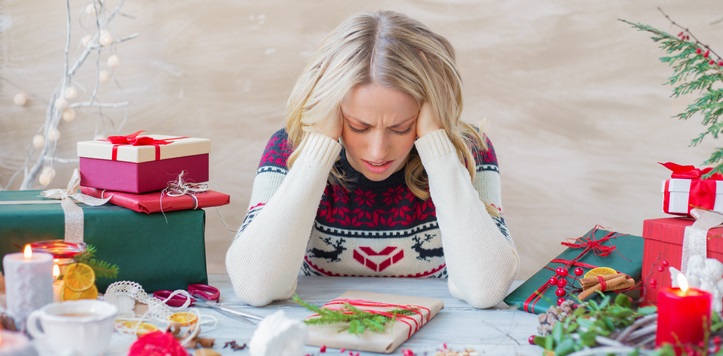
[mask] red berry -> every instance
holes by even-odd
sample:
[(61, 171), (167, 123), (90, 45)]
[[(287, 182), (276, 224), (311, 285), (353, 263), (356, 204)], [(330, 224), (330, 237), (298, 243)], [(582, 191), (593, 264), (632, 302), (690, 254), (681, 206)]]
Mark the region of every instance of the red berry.
[(721, 60), (718, 62), (718, 66), (723, 66), (723, 60)]
[(708, 58), (710, 54), (710, 50), (706, 50), (706, 51), (703, 56), (705, 57), (703, 58)]
[(661, 265), (664, 267), (668, 267), (669, 265), (668, 261), (664, 260), (662, 262), (661, 260)]
[(402, 352), (403, 356), (414, 356), (414, 352), (412, 350), (408, 349), (403, 349)]
[(713, 337), (713, 343), (716, 345), (720, 345), (721, 343), (721, 336), (717, 335)]
[(576, 276), (580, 276), (584, 274), (584, 270), (580, 267), (576, 267), (578, 268), (575, 268), (574, 273)]
[(557, 305), (559, 306), (567, 300), (563, 297), (559, 298), (557, 301)]
[(443, 349), (447, 349), (447, 344), (445, 343), (443, 343)]
[(564, 288), (567, 284), (567, 280), (565, 279), (562, 279), (558, 280), (557, 286), (560, 288)]
[(713, 348), (713, 353), (716, 354), (720, 351), (720, 345), (715, 345), (714, 350)]
[(568, 271), (567, 269), (562, 267), (558, 267), (556, 270), (557, 275), (564, 277), (566, 277), (568, 275)]
[(559, 280), (555, 277), (551, 277), (548, 282), (551, 285), (557, 285), (558, 281)]
[(652, 277), (649, 281), (649, 286), (654, 289), (655, 287), (656, 289), (657, 284), (657, 280), (653, 278)]
[(711, 59), (710, 61), (709, 59), (709, 65), (715, 65), (715, 60)]
[(326, 351), (326, 347), (327, 349), (326, 345), (322, 345), (320, 348), (319, 352), (321, 353), (325, 353)]
[(696, 52), (697, 54), (701, 54), (702, 53), (702, 49), (698, 48), (697, 47)]
[(531, 335), (530, 337), (529, 335), (528, 342), (529, 344), (534, 345), (535, 343), (536, 336), (535, 335)]
[(557, 289), (555, 294), (559, 297), (562, 297), (566, 295), (566, 291), (564, 289), (560, 288), (558, 289)]
[(659, 272), (663, 272), (664, 271), (664, 267), (661, 265), (657, 267), (657, 271)]
[(344, 353), (346, 349), (345, 348), (341, 348), (340, 351), (340, 353)]

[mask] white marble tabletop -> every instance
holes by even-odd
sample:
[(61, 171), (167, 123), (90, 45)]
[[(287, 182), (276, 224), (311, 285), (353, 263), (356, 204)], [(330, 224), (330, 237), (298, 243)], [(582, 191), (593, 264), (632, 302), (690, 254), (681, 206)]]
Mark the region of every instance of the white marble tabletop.
[[(444, 307), (435, 317), (395, 351), (394, 355), (401, 355), (404, 349), (410, 349), (417, 355), (432, 355), (446, 344), (449, 349), (460, 351), (466, 348), (473, 348), (478, 354), (503, 355), (540, 355), (543, 349), (528, 344), (528, 337), (536, 333), (537, 315), (507, 308), (503, 303), (496, 308), (482, 310), (476, 309), (449, 294), (446, 279), (369, 278), (358, 277), (299, 277), (297, 293), (302, 299), (319, 306), (350, 290), (357, 290), (390, 294), (411, 295), (438, 298), (444, 301)], [(215, 327), (203, 326), (200, 337), (215, 338), (214, 350), (224, 355), (249, 355), (248, 348), (238, 351), (223, 347), (225, 343), (234, 340), (240, 345), (249, 342), (257, 326), (229, 318), (211, 309), (201, 308), (200, 313), (214, 316), (218, 322)], [(282, 308), (289, 317), (303, 319), (311, 313), (290, 300), (273, 303), (264, 307), (252, 307), (237, 300), (227, 275), (209, 275), (209, 283), (221, 290), (221, 304), (232, 309), (249, 312), (261, 316), (266, 316)], [(126, 355), (132, 341), (128, 336), (114, 335), (109, 355)], [(320, 356), (335, 355), (349, 355), (349, 349), (342, 354), (339, 349), (328, 348), (324, 354), (318, 346), (306, 346), (305, 354)], [(359, 351), (360, 356), (381, 354)]]

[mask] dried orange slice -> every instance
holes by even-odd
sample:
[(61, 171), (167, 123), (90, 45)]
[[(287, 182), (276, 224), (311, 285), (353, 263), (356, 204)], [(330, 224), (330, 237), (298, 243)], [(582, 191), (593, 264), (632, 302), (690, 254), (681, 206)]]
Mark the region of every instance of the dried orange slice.
[(608, 267), (597, 267), (592, 269), (585, 273), (584, 278), (599, 276), (614, 274), (617, 274), (617, 271), (612, 268)]
[(69, 289), (65, 284), (61, 287), (60, 296), (60, 300), (63, 301), (71, 300), (88, 299), (98, 299), (98, 292), (97, 288), (94, 284), (90, 287), (83, 291), (73, 291), (70, 287)]
[(82, 263), (76, 263), (65, 267), (64, 276), (63, 278), (65, 287), (77, 292), (83, 292), (95, 284), (95, 274), (92, 268), (86, 264)]
[(160, 330), (154, 325), (149, 323), (136, 321), (123, 321), (118, 324), (123, 328), (129, 330), (136, 330), (136, 336), (140, 337), (150, 332), (156, 331)]
[(195, 324), (198, 320), (197, 315), (191, 312), (176, 312), (169, 316), (169, 321), (176, 323), (183, 327)]

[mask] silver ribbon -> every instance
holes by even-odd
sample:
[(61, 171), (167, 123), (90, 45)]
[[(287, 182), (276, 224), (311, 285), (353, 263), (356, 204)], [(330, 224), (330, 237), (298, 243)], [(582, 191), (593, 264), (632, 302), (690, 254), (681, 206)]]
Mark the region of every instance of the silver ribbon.
[(75, 169), (68, 184), (67, 189), (53, 189), (42, 191), (41, 196), (48, 198), (61, 200), (61, 205), (63, 209), (65, 217), (65, 241), (72, 242), (83, 242), (84, 238), (84, 216), (82, 208), (76, 205), (75, 202), (82, 203), (91, 206), (99, 206), (107, 203), (110, 198), (100, 199), (80, 193), (80, 175), (77, 169)]
[(693, 256), (702, 256), (704, 260), (707, 256), (707, 238), (708, 230), (723, 223), (723, 214), (715, 211), (705, 210), (694, 208), (690, 213), (696, 220), (694, 224), (685, 228), (682, 251), (681, 264), (681, 272), (687, 274), (688, 260)]

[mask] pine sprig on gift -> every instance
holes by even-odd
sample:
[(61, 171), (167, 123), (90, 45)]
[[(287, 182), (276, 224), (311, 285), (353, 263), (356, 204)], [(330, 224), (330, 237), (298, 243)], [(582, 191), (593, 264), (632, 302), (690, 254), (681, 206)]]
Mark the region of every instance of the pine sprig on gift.
[[(679, 119), (686, 120), (695, 115), (702, 115), (702, 125), (707, 126), (706, 130), (691, 141), (691, 146), (695, 146), (701, 143), (705, 137), (709, 135), (716, 139), (723, 131), (723, 86), (723, 58), (719, 55), (708, 45), (700, 41), (691, 31), (672, 20), (669, 16), (659, 9), (675, 28), (679, 28), (680, 32), (675, 36), (646, 24), (636, 23), (621, 19), (620, 21), (627, 23), (637, 30), (652, 33), (651, 37), (667, 55), (660, 58), (661, 62), (666, 63), (672, 67), (673, 73), (665, 84), (673, 87), (673, 98), (697, 92), (698, 97), (682, 112), (674, 116)], [(708, 176), (718, 172), (723, 173), (723, 148), (718, 147), (703, 164), (715, 166)]]
[(347, 323), (346, 327), (340, 330), (341, 332), (346, 330), (349, 334), (354, 334), (358, 335), (363, 333), (367, 330), (374, 332), (384, 332), (386, 325), (395, 321), (397, 315), (410, 315), (415, 314), (415, 310), (403, 309), (395, 309), (384, 313), (392, 314), (391, 317), (362, 310), (346, 302), (340, 309), (332, 309), (315, 306), (301, 299), (298, 295), (293, 295), (292, 300), (296, 303), (317, 314), (319, 317), (307, 319), (303, 322), (310, 325), (323, 325), (328, 324)]
[(75, 257), (76, 262), (82, 263), (86, 264), (92, 268), (97, 278), (106, 278), (111, 279), (117, 277), (119, 272), (119, 265), (109, 263), (105, 261), (94, 258), (97, 250), (93, 245), (87, 245), (85, 251)]

